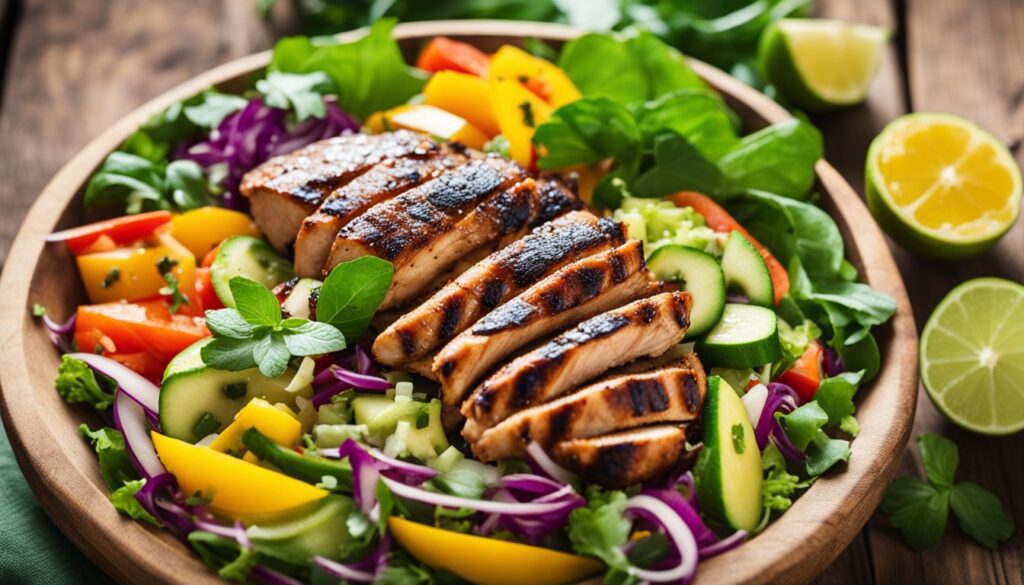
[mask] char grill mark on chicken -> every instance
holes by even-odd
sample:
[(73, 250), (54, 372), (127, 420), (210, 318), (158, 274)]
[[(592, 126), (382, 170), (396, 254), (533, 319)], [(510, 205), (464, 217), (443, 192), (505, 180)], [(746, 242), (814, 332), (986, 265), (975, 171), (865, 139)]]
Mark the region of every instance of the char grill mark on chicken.
[(686, 427), (664, 424), (620, 432), (593, 438), (573, 439), (556, 443), (551, 452), (552, 457), (559, 463), (587, 480), (612, 488), (621, 488), (665, 475), (672, 471), (691, 466), (699, 453), (699, 449), (687, 449), (687, 436)]
[(514, 360), (483, 382), (463, 404), (461, 412), (468, 419), (462, 435), (471, 442), (477, 440), (482, 432), (518, 411), (562, 395), (579, 384), (592, 379), (610, 369), (641, 357), (659, 355), (681, 341), (689, 325), (691, 298), (688, 292), (671, 292), (643, 299), (593, 317), (566, 331), (548, 343)]
[(358, 177), (330, 193), (315, 212), (304, 219), (295, 242), (295, 268), (298, 275), (305, 277), (320, 277), (332, 245), (340, 229), (349, 222), (373, 206), (429, 181), (466, 163), (469, 159), (466, 155), (447, 144), (422, 156), (411, 156), (384, 160)]
[(318, 142), (291, 153), (273, 158), (244, 175), (240, 189), (241, 194), (249, 198), (251, 212), (256, 223), (274, 246), (281, 251), (293, 243), (304, 219), (313, 212), (330, 193), (384, 160), (413, 156), (425, 157), (439, 150), (438, 144), (427, 136), (407, 131), (377, 135), (350, 134)]
[(623, 226), (611, 220), (600, 219), (588, 212), (572, 212), (536, 229), (533, 233), (495, 252), (467, 270), (419, 306), (409, 312), (386, 329), (375, 341), (373, 351), (375, 358), (383, 364), (393, 367), (418, 359), (442, 346), (490, 311), (517, 294), (538, 279), (577, 259), (619, 244), (624, 240)]
[(516, 164), (497, 157), (471, 162), (418, 187), (373, 207), (341, 229), (324, 269), (329, 270), (339, 263), (367, 255), (374, 255), (393, 262), (396, 274), (381, 306), (385, 310), (417, 297), (435, 276), (443, 272), (461, 257), (477, 248), (523, 228), (537, 215), (538, 203), (535, 182)]
[[(653, 281), (645, 267), (642, 242), (631, 240), (616, 248), (597, 253), (569, 264), (535, 284), (482, 318), (446, 345), (439, 353), (433, 367), (435, 373), (442, 382), (442, 400), (446, 411), (457, 410), (466, 394), (479, 379), (500, 361), (525, 345), (600, 313), (613, 309), (640, 298), (659, 293), (661, 286)], [(446, 416), (447, 421), (458, 421), (457, 417)]]
[(471, 446), (475, 455), (482, 461), (488, 462), (506, 458), (524, 456), (529, 442), (537, 442), (547, 450), (560, 441), (589, 438), (614, 432), (659, 423), (685, 423), (697, 419), (702, 411), (706, 390), (706, 375), (695, 354), (687, 354), (681, 360), (654, 370), (640, 373), (612, 375), (563, 397), (519, 412), (484, 432)]

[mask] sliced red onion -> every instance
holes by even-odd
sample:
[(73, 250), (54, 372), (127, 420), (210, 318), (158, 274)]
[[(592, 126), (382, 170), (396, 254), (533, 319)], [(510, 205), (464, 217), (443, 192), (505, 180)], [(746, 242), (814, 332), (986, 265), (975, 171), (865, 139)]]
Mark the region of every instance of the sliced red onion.
[(773, 418), (771, 428), (771, 436), (777, 447), (785, 458), (791, 461), (798, 462), (803, 462), (806, 458), (806, 454), (795, 446), (786, 434), (777, 418)]
[(731, 550), (746, 541), (748, 533), (742, 530), (738, 530), (731, 535), (711, 545), (704, 547), (703, 545), (699, 550), (699, 557), (703, 560)]
[(563, 488), (563, 484), (544, 476), (532, 474), (512, 474), (499, 478), (499, 485), (507, 490), (514, 491), (526, 492), (530, 494), (548, 494)]
[(353, 439), (347, 439), (338, 449), (326, 449), (319, 451), (322, 456), (342, 459), (347, 457), (352, 468), (353, 478), (353, 496), (364, 515), (371, 518), (377, 505), (376, 490), (378, 481), (382, 478), (377, 464), (371, 455)]
[(338, 366), (332, 365), (325, 369), (315, 376), (313, 382), (314, 386), (326, 384), (334, 380), (334, 383), (320, 390), (313, 396), (311, 401), (316, 408), (328, 403), (333, 396), (345, 390), (352, 388), (363, 390), (385, 391), (391, 388), (391, 384), (385, 379), (370, 375), (360, 374)]
[(381, 471), (385, 473), (392, 471), (417, 483), (421, 483), (438, 475), (438, 471), (430, 467), (416, 464), (404, 461), (388, 456), (378, 449), (374, 448), (368, 448), (369, 454), (386, 468)]
[(695, 575), (698, 558), (697, 544), (693, 534), (685, 522), (666, 503), (649, 495), (642, 494), (631, 497), (627, 503), (626, 514), (641, 517), (653, 524), (660, 526), (665, 536), (678, 553), (679, 562), (676, 566), (661, 570), (651, 570), (633, 567), (628, 571), (640, 580), (654, 583), (689, 582)]
[(184, 505), (174, 501), (174, 496), (177, 492), (177, 481), (169, 472), (146, 479), (145, 485), (134, 495), (140, 504), (163, 525), (182, 539), (195, 529), (195, 523), (193, 519), (193, 511)]
[(701, 547), (710, 546), (718, 542), (718, 539), (712, 530), (707, 527), (701, 518), (696, 508), (676, 489), (648, 489), (641, 490), (641, 494), (658, 499), (670, 507), (672, 511), (685, 522)]
[(58, 323), (51, 319), (48, 314), (43, 313), (42, 321), (48, 332), (51, 342), (63, 353), (68, 353), (72, 351), (71, 334), (74, 330), (77, 319), (77, 312), (75, 312), (63, 323)]
[(798, 396), (792, 388), (782, 383), (770, 382), (767, 386), (767, 398), (755, 425), (755, 438), (760, 450), (764, 450), (768, 443), (769, 436), (775, 424), (775, 412), (789, 413), (796, 409)]
[(357, 364), (357, 373), (374, 375), (378, 374), (374, 365), (372, 359), (365, 349), (358, 344), (355, 348), (355, 352)]
[(159, 388), (144, 377), (115, 360), (93, 353), (76, 352), (67, 355), (73, 358), (83, 361), (94, 370), (111, 378), (117, 383), (120, 389), (149, 412), (159, 413)]
[(352, 568), (347, 565), (322, 557), (316, 556), (314, 560), (315, 565), (333, 577), (346, 581), (358, 583), (373, 583), (375, 577), (375, 573)]
[(822, 365), (822, 370), (826, 377), (834, 377), (844, 372), (845, 368), (843, 361), (835, 350), (823, 344)]
[(573, 482), (577, 479), (574, 474), (560, 466), (550, 458), (541, 445), (536, 442), (531, 442), (527, 447), (526, 452), (529, 460), (541, 471), (548, 476), (564, 484), (568, 484)]
[(540, 503), (512, 503), (483, 500), (477, 500), (433, 492), (416, 487), (406, 485), (392, 479), (385, 477), (381, 479), (391, 490), (397, 496), (431, 505), (457, 509), (465, 508), (487, 513), (493, 513), (512, 516), (530, 516), (562, 511), (572, 506), (576, 506), (577, 502), (567, 501)]
[(146, 414), (143, 407), (130, 398), (123, 390), (117, 390), (113, 405), (113, 417), (116, 428), (122, 433), (128, 454), (133, 465), (140, 474), (148, 479), (167, 473), (156, 452), (148, 432)]
[(195, 525), (196, 529), (212, 533), (221, 537), (233, 540), (244, 548), (251, 549), (252, 547), (245, 529), (241, 522), (236, 520), (235, 524), (231, 526), (226, 526), (212, 521), (199, 519), (195, 521)]
[(254, 565), (249, 572), (249, 576), (254, 578), (265, 585), (303, 585), (302, 581), (293, 578), (280, 572), (263, 565)]

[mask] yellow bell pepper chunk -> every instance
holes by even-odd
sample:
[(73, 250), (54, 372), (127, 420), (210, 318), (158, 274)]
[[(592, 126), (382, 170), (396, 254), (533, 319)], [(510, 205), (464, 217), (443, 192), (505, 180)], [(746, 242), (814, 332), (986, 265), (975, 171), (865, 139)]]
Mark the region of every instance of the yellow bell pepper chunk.
[(76, 259), (81, 277), (91, 303), (96, 304), (122, 300), (133, 301), (157, 296), (167, 283), (157, 267), (164, 257), (178, 262), (170, 271), (179, 282), (179, 290), (190, 298), (194, 298), (196, 258), (190, 251), (168, 234), (160, 233), (155, 238), (130, 247), (121, 247), (113, 250), (80, 255)]
[(435, 136), (445, 140), (458, 141), (471, 148), (482, 148), (489, 138), (463, 118), (434, 106), (421, 104), (399, 106), (385, 112), (375, 114), (367, 120), (366, 125), (371, 131), (376, 133), (398, 129), (407, 129)]
[[(290, 447), (298, 441), (301, 435), (301, 425), (295, 416), (286, 413), (284, 409), (259, 398), (253, 398), (236, 415), (233, 422), (208, 446), (213, 450), (225, 453), (238, 453), (245, 449), (241, 436), (251, 428), (255, 428), (274, 442), (285, 447)], [(246, 460), (254, 463), (259, 460), (247, 453)]]
[(575, 583), (602, 570), (603, 564), (598, 561), (544, 548), (444, 530), (392, 516), (388, 522), (392, 534), (398, 543), (420, 561), (433, 568), (444, 568), (471, 582), (483, 585), (518, 585), (524, 583), (535, 585), (555, 585)]
[(229, 518), (238, 518), (285, 512), (318, 500), (327, 496), (329, 492), (282, 474), (235, 458), (207, 447), (196, 446), (180, 440), (168, 437), (153, 431), (151, 435), (159, 458), (168, 471), (176, 478), (183, 493), (190, 495), (198, 493), (212, 495), (210, 509), (214, 512)]
[(434, 74), (427, 83), (423, 91), (425, 104), (440, 108), (464, 119), (490, 137), (497, 135), (500, 130), (490, 102), (487, 81), (477, 76), (454, 71), (441, 71)]
[(547, 60), (534, 56), (519, 48), (511, 45), (505, 45), (498, 50), (492, 59), (488, 75), (490, 79), (500, 79), (517, 82), (530, 89), (554, 109), (581, 98), (581, 93), (562, 69)]
[(237, 235), (260, 236), (260, 232), (248, 215), (234, 210), (218, 207), (208, 206), (191, 210), (173, 217), (171, 234), (195, 256), (200, 259), (226, 238)]
[(510, 156), (517, 162), (525, 167), (530, 167), (533, 160), (533, 149), (532, 140), (536, 127), (549, 119), (552, 111), (551, 106), (517, 81), (512, 81), (494, 78), (488, 81), (491, 103), (498, 121), (501, 132), (509, 142)]

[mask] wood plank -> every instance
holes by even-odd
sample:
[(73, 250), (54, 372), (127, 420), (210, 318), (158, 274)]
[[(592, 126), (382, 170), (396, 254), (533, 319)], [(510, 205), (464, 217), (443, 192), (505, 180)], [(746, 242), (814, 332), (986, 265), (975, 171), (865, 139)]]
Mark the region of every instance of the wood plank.
[[(906, 112), (904, 81), (900, 74), (898, 43), (892, 42), (888, 47), (878, 74), (870, 89), (867, 101), (863, 104), (834, 113), (813, 116), (812, 120), (822, 132), (825, 142), (826, 159), (836, 167), (856, 191), (863, 197), (864, 164), (868, 145), (888, 121)], [(822, 0), (814, 4), (814, 16), (881, 26), (896, 30), (896, 16), (888, 0)], [(817, 584), (870, 583), (874, 579), (866, 528), (835, 561), (816, 580)]]
[(132, 0), (23, 0), (19, 17), (19, 26), (11, 44), (0, 116), (0, 176), (6, 178), (0, 185), (0, 258), (5, 258), (10, 242), (31, 202), (58, 168), (107, 126), (148, 99), (212, 66), (270, 46), (273, 38), (256, 13), (252, 3), (233, 0), (169, 0), (161, 2), (136, 2)]
[[(951, 111), (977, 121), (1014, 149), (1018, 163), (1024, 163), (1021, 141), (1024, 136), (1024, 5), (1016, 0), (906, 0), (907, 55), (911, 100), (914, 111)], [(941, 544), (919, 555), (901, 544), (885, 519), (875, 517), (868, 536), (878, 583), (959, 582), (998, 583), (1024, 583), (1024, 540), (1018, 535), (995, 552), (987, 551), (951, 526)], [(1024, 525), (1024, 474), (1019, 455), (1024, 449), (1024, 434), (1003, 438), (983, 437), (955, 428), (937, 412), (921, 391), (914, 433), (933, 431), (955, 440), (960, 448), (959, 481), (973, 481), (993, 491), (1009, 509), (1018, 527)], [(1019, 223), (989, 254), (955, 264), (920, 260), (897, 248), (896, 256), (914, 305), (919, 328), (940, 300), (954, 285), (972, 277), (996, 275), (1020, 282), (1024, 279), (1024, 224)], [(920, 477), (924, 474), (915, 449), (904, 458), (903, 469)]]

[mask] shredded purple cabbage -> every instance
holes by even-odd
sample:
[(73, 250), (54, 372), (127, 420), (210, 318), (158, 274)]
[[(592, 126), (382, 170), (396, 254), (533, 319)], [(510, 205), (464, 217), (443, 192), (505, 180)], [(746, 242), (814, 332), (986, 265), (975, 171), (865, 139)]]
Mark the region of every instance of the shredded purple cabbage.
[(771, 382), (767, 385), (767, 397), (755, 427), (755, 438), (761, 452), (767, 447), (773, 427), (777, 425), (775, 418), (775, 413), (780, 412), (787, 414), (796, 409), (799, 398), (796, 392), (786, 384)]
[(845, 371), (845, 366), (842, 360), (836, 351), (830, 347), (824, 346), (822, 358), (822, 370), (827, 378), (835, 377)]
[(222, 203), (225, 207), (244, 210), (247, 206), (247, 201), (240, 197), (238, 189), (244, 174), (272, 157), (288, 153), (315, 142), (349, 132), (359, 131), (359, 124), (352, 116), (339, 108), (333, 98), (325, 98), (327, 114), (322, 118), (310, 118), (289, 128), (286, 110), (266, 106), (261, 99), (256, 98), (240, 111), (226, 117), (217, 128), (211, 132), (207, 139), (196, 143), (179, 145), (172, 157), (176, 159), (189, 159), (208, 169), (216, 165), (226, 165), (226, 175), (223, 181), (225, 192)]

